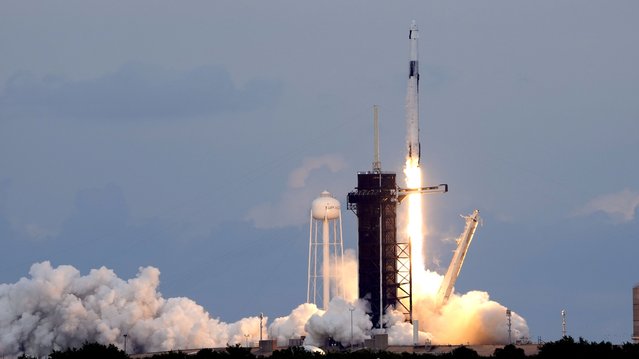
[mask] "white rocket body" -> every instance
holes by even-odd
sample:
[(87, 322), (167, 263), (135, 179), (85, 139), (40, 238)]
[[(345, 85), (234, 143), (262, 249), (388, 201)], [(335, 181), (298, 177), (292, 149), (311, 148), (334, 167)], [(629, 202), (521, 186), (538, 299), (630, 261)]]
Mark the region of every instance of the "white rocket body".
[(418, 57), (418, 29), (414, 20), (409, 31), (409, 45), (410, 49), (408, 85), (406, 101), (407, 125), (407, 142), (408, 158), (415, 161), (419, 164), (420, 158), (419, 127), (419, 80)]

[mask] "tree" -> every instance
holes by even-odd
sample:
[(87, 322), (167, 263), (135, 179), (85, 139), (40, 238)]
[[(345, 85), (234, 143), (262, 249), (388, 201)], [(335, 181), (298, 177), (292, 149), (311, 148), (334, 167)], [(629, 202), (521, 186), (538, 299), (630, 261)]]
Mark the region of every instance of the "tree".
[(509, 344), (503, 348), (499, 348), (495, 349), (493, 356), (498, 359), (521, 359), (526, 357), (524, 350), (513, 345)]
[(255, 357), (252, 353), (250, 348), (245, 348), (240, 346), (240, 344), (235, 344), (237, 345), (231, 346), (230, 345), (226, 347), (226, 351), (228, 354), (230, 358), (237, 359), (254, 359)]
[(127, 359), (128, 355), (112, 344), (106, 346), (102, 344), (85, 342), (80, 349), (70, 348), (64, 351), (54, 351), (49, 354), (49, 359), (82, 359), (86, 358), (99, 359)]
[(151, 357), (153, 359), (153, 358), (160, 359), (186, 359), (190, 357), (187, 354), (180, 351), (175, 352), (173, 351), (169, 351), (169, 352), (161, 354), (156, 354)]
[(290, 347), (288, 348), (274, 351), (271, 356), (271, 359), (311, 359), (316, 357), (315, 354), (306, 350), (302, 347)]

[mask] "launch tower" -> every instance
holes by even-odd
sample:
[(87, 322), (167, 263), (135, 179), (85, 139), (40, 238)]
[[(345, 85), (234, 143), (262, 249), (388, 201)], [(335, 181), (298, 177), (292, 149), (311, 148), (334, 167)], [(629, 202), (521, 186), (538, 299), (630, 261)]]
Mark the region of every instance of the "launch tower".
[(358, 183), (356, 189), (348, 194), (348, 208), (354, 211), (358, 218), (358, 259), (359, 297), (367, 299), (370, 303), (373, 326), (381, 329), (383, 312), (390, 306), (401, 309), (410, 321), (411, 311), (410, 254), (409, 245), (397, 242), (396, 235), (397, 186), (395, 173), (370, 171), (358, 173)]
[(396, 213), (398, 201), (398, 187), (396, 183), (396, 174), (391, 172), (382, 172), (379, 157), (378, 125), (377, 106), (374, 110), (375, 148), (375, 157), (372, 171), (358, 173), (358, 181), (356, 189), (348, 194), (348, 208), (358, 216), (358, 281), (359, 297), (369, 301), (371, 308), (371, 315), (373, 326), (379, 328), (383, 327), (383, 314), (386, 309), (391, 306), (403, 312), (408, 320), (412, 319), (410, 251), (409, 243), (398, 243), (396, 236)]

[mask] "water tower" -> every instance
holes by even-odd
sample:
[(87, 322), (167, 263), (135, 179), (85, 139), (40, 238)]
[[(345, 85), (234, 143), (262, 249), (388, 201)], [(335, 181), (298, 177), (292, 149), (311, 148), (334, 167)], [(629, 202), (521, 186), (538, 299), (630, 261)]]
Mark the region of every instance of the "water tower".
[(319, 292), (322, 297), (322, 307), (325, 311), (332, 296), (343, 296), (343, 288), (336, 273), (338, 265), (343, 266), (343, 250), (342, 227), (340, 203), (328, 191), (323, 191), (312, 203), (310, 217), (309, 246), (308, 271), (307, 302), (317, 304)]

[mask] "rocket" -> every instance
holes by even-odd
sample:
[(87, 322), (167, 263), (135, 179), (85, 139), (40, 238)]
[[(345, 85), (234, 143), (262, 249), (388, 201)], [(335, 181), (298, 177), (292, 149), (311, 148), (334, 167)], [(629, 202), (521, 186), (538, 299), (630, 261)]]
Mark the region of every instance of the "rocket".
[(406, 104), (407, 128), (407, 156), (410, 161), (419, 165), (420, 157), (419, 128), (419, 80), (418, 57), (418, 30), (416, 22), (413, 20), (409, 30), (409, 46), (410, 50), (409, 61), (408, 87), (407, 91)]

